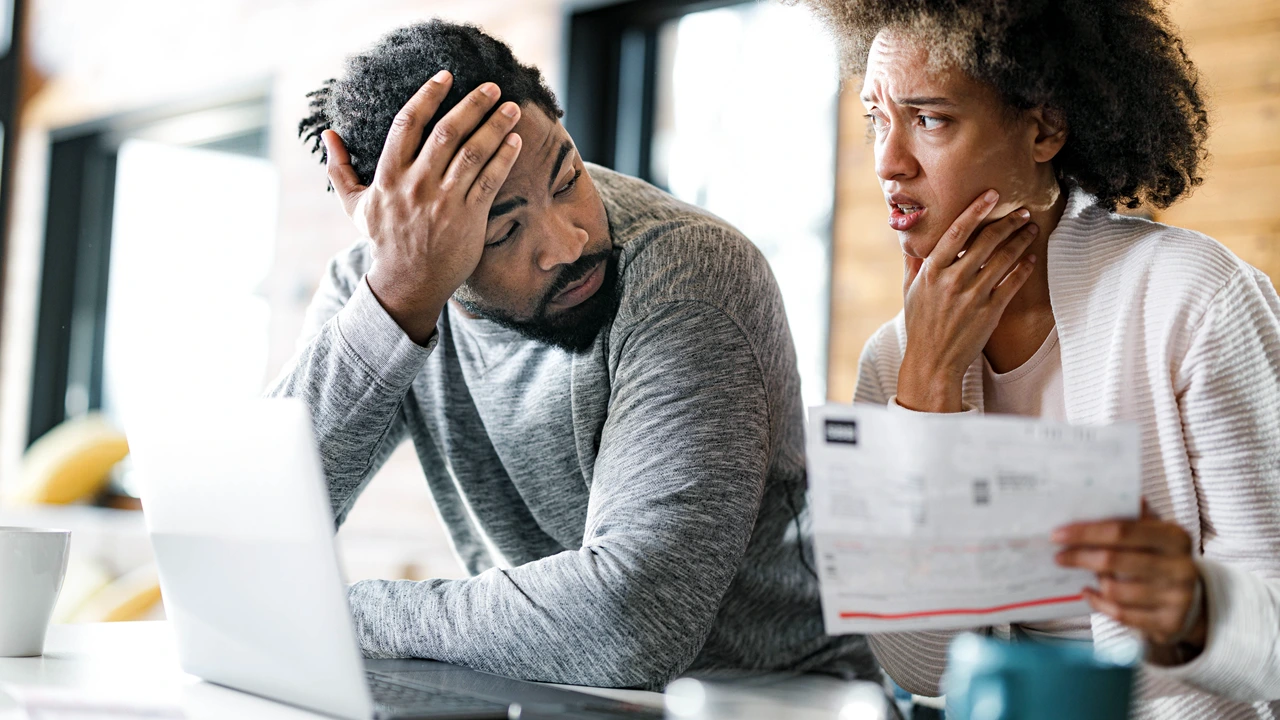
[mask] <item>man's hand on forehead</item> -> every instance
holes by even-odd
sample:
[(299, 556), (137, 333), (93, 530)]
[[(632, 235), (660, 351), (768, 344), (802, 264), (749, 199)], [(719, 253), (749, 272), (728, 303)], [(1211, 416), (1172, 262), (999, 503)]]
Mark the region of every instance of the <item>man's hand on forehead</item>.
[(372, 242), (374, 263), (366, 278), (374, 295), (412, 340), (425, 345), (434, 331), (436, 321), (449, 298), (474, 271), (480, 261), (489, 211), (496, 193), (502, 187), (520, 151), (521, 138), (512, 131), (520, 117), (520, 106), (507, 101), (485, 121), (502, 93), (494, 83), (482, 84), (439, 120), (418, 150), (425, 126), (436, 113), (454, 81), (451, 74), (442, 70), (415, 93), (394, 119), (370, 186), (361, 186), (341, 138), (331, 129), (322, 134), (328, 157), (327, 174), (348, 215)]

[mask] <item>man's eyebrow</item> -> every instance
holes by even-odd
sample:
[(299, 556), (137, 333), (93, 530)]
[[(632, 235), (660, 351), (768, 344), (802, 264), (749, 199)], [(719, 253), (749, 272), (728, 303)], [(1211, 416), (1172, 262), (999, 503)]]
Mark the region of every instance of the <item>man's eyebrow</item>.
[(552, 170), (548, 185), (549, 192), (553, 189), (555, 181), (560, 171), (561, 166), (568, 153), (572, 150), (573, 146), (571, 140), (565, 140), (561, 146), (556, 159), (552, 167)]
[(492, 220), (517, 208), (525, 206), (528, 202), (525, 198), (517, 196), (493, 205), (490, 210), (488, 216), (488, 220)]

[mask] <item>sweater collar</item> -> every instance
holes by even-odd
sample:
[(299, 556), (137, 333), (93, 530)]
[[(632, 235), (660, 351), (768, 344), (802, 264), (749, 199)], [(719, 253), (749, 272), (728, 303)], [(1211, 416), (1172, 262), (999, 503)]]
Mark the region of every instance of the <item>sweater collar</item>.
[(1107, 361), (1104, 350), (1110, 346), (1108, 340), (1122, 314), (1129, 312), (1129, 295), (1124, 289), (1132, 280), (1131, 248), (1142, 234), (1136, 231), (1143, 222), (1136, 218), (1122, 218), (1098, 205), (1093, 196), (1077, 187), (1072, 189), (1061, 219), (1049, 238), (1047, 252), (1050, 299), (1058, 334), (1064, 373), (1065, 407), (1068, 421), (1074, 424), (1086, 424), (1105, 421), (1102, 405), (1091, 400), (1097, 393), (1081, 392), (1086, 388), (1102, 387)]

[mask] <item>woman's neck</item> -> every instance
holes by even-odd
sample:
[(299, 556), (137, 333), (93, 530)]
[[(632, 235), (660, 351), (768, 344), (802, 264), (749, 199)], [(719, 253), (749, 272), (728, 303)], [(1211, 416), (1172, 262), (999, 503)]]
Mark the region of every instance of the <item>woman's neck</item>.
[(1014, 370), (1033, 357), (1055, 326), (1050, 299), (1048, 267), (1048, 250), (1049, 237), (1056, 227), (1063, 213), (1069, 191), (1065, 188), (1059, 188), (1053, 201), (1041, 209), (1032, 207), (1030, 221), (1039, 226), (1039, 233), (1027, 252), (1037, 257), (1033, 273), (1010, 303), (984, 349), (987, 360), (996, 373), (1005, 373)]

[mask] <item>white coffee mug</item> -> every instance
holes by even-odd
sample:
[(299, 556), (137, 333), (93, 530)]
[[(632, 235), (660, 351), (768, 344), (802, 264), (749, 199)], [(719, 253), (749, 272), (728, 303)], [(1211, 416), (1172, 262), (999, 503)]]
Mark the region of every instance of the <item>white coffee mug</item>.
[(70, 531), (12, 527), (0, 527), (0, 657), (20, 657), (42, 655), (47, 628), (66, 573), (70, 535)]

